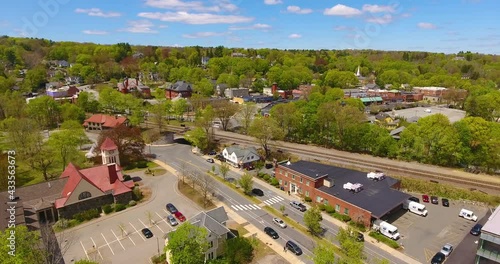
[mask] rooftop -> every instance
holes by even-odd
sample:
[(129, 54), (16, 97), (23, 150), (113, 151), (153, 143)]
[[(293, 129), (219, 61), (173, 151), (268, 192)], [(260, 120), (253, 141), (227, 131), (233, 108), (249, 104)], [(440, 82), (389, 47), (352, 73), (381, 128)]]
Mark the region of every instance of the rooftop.
[(500, 236), (500, 207), (499, 205), (490, 217), (489, 217), (487, 222), (484, 225), (482, 229), (483, 232), (486, 232)]
[[(367, 178), (367, 173), (328, 165), (324, 164), (305, 161), (299, 161), (288, 165), (281, 165), (303, 174), (316, 179), (326, 175), (335, 185), (331, 187), (323, 186), (317, 189), (323, 192), (332, 195), (349, 203), (371, 212), (374, 217), (380, 218), (408, 199), (410, 195), (391, 188), (398, 180), (387, 176), (384, 180), (376, 182)], [(359, 183), (365, 188), (357, 194), (343, 188), (343, 185), (349, 182), (354, 184)]]

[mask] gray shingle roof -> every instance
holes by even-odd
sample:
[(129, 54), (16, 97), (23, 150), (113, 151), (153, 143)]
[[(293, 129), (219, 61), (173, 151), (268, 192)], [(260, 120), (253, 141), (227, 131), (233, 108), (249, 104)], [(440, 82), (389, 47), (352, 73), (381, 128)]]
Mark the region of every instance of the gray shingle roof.
[(226, 148), (227, 151), (230, 156), (234, 151), (239, 161), (240, 160), (244, 160), (244, 158), (250, 155), (252, 155), (259, 156), (258, 152), (255, 147), (251, 147), (243, 148), (242, 147), (237, 145), (233, 145)]
[(177, 81), (177, 82), (173, 84), (168, 88), (171, 90), (178, 92), (190, 92), (192, 91), (192, 87), (191, 84), (184, 81)]
[(226, 234), (231, 231), (223, 224), (229, 219), (223, 207), (218, 207), (218, 208), (205, 212), (201, 212), (193, 217), (191, 218), (190, 222), (194, 225), (200, 226), (201, 227), (205, 227), (208, 231), (217, 235), (222, 236)]

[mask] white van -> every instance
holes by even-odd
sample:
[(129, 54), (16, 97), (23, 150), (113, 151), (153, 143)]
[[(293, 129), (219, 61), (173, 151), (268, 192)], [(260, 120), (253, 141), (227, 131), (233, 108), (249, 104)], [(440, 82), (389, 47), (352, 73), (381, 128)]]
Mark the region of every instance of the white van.
[(403, 208), (412, 212), (418, 215), (424, 216), (424, 217), (428, 215), (428, 211), (426, 209), (425, 205), (409, 200), (408, 200), (403, 203)]
[(397, 227), (394, 226), (384, 221), (378, 220), (376, 220), (373, 224), (373, 229), (380, 232), (382, 234), (394, 240), (396, 240), (400, 238), (400, 235), (398, 231)]
[(460, 214), (459, 212), (459, 217), (463, 217), (464, 219), (471, 220), (475, 222), (477, 222), (477, 217), (472, 211), (465, 209), (461, 209)]

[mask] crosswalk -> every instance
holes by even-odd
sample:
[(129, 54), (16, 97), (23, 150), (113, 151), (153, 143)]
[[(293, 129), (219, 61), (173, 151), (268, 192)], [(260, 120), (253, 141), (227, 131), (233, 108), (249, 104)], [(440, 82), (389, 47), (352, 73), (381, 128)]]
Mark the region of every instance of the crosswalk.
[(258, 210), (262, 209), (258, 206), (253, 204), (248, 204), (246, 205), (231, 205), (231, 206), (235, 211), (252, 210)]
[(279, 196), (275, 196), (275, 197), (269, 199), (264, 201), (264, 202), (266, 205), (270, 205), (281, 202), (281, 201), (285, 201), (283, 200), (285, 199)]

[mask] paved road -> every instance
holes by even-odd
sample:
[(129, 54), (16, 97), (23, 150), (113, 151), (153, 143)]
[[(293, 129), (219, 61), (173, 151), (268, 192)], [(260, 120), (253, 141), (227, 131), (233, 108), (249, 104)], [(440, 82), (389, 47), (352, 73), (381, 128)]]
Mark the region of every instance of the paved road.
[[(261, 185), (255, 181), (254, 187), (262, 189), (265, 193), (264, 197), (257, 197), (263, 202), (259, 205), (253, 204), (248, 200), (237, 193), (226, 187), (222, 184), (218, 184), (219, 192), (222, 196), (224, 202), (254, 225), (259, 226), (263, 228), (265, 225), (274, 226), (270, 221), (273, 217), (262, 210), (258, 209), (251, 209), (251, 207), (269, 205), (278, 210), (281, 205), (285, 205), (287, 216), (297, 222), (303, 224), (303, 213), (291, 207), (288, 203), (294, 198), (289, 196), (282, 191), (268, 185)], [(210, 170), (213, 164), (206, 162), (204, 158), (191, 153), (191, 147), (187, 145), (177, 144), (166, 147), (153, 147), (152, 152), (158, 155), (158, 159), (172, 165), (180, 170), (182, 162), (188, 163), (197, 167), (202, 171)], [(280, 228), (275, 228), (280, 235), (289, 237), (296, 241), (298, 241), (307, 254), (311, 254), (315, 245), (313, 241), (306, 236), (297, 231), (291, 232), (289, 228), (282, 230), (277, 230)], [(369, 260), (382, 259), (386, 259), (393, 263), (406, 263), (370, 243), (365, 243), (365, 254)], [(338, 227), (332, 223), (327, 221), (322, 221), (323, 226), (327, 231), (327, 235), (334, 236), (338, 233)], [(238, 179), (240, 175), (234, 171), (230, 171), (227, 177)]]

